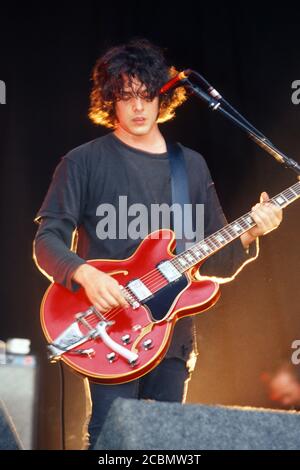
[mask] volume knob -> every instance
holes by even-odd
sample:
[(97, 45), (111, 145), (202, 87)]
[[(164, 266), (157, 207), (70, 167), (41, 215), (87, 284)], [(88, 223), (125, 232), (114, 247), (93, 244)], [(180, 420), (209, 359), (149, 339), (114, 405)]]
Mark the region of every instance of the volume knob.
[(112, 353), (108, 353), (106, 356), (106, 357), (110, 363), (114, 362), (116, 360), (116, 356), (117, 357), (115, 352), (110, 352)]
[(145, 350), (151, 349), (153, 347), (153, 343), (152, 339), (148, 339), (143, 342), (143, 346)]
[(126, 334), (122, 336), (121, 339), (123, 343), (124, 344), (126, 345), (130, 343), (131, 337), (129, 334)]

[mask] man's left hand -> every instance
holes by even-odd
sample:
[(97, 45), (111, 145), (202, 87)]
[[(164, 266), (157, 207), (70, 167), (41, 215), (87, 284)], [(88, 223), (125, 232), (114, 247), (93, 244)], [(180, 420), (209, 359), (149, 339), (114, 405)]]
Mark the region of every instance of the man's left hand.
[(282, 220), (282, 209), (276, 206), (271, 202), (267, 193), (263, 192), (260, 197), (260, 203), (258, 203), (252, 207), (251, 215), (256, 224), (257, 225), (245, 233), (241, 237), (241, 241), (245, 249), (258, 237), (266, 234), (277, 228), (280, 224)]

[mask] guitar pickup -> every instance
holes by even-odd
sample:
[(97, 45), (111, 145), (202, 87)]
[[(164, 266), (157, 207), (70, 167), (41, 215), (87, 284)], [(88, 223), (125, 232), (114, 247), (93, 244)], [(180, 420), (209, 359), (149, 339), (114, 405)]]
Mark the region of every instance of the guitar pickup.
[(157, 268), (164, 277), (168, 282), (172, 282), (180, 278), (182, 275), (180, 272), (174, 265), (171, 261), (163, 261), (157, 265)]
[(150, 298), (153, 294), (152, 293), (144, 283), (139, 279), (134, 279), (127, 284), (127, 288), (132, 292), (137, 299), (141, 302), (146, 299)]

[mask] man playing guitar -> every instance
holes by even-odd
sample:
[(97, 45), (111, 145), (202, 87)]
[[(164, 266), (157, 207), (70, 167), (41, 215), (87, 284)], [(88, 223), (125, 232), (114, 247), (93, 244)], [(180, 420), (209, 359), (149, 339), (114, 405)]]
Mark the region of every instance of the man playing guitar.
[[(105, 346), (104, 367), (119, 367), (129, 361), (131, 366), (123, 379), (122, 371), (115, 374), (116, 379), (109, 381), (105, 374), (98, 380), (94, 368), (89, 376), (92, 401), (92, 415), (89, 427), (91, 449), (94, 446), (110, 405), (116, 397), (147, 399), (182, 402), (186, 391), (186, 384), (190, 374), (187, 362), (195, 346), (191, 316), (182, 319), (175, 325), (171, 341), (162, 340), (163, 347), (145, 369), (141, 367), (143, 356), (153, 346), (144, 331), (143, 342), (145, 351), (140, 353), (140, 364), (136, 361), (138, 346), (126, 347), (132, 340), (127, 332), (122, 335), (122, 348), (111, 342), (115, 335), (101, 325), (114, 317), (108, 313), (122, 311), (121, 320), (126, 318), (126, 311), (136, 309), (137, 319), (141, 308), (136, 300), (146, 298), (150, 287), (140, 279), (134, 284), (140, 269), (159, 265), (150, 261), (150, 250), (154, 246), (151, 240), (146, 241), (145, 249), (139, 249), (135, 258), (130, 258), (147, 234), (143, 233), (136, 237), (138, 221), (133, 218), (137, 203), (144, 209), (138, 222), (151, 224), (151, 208), (154, 204), (171, 206), (170, 173), (166, 142), (157, 124), (173, 117), (175, 108), (185, 100), (184, 91), (179, 87), (159, 96), (159, 89), (174, 75), (174, 70), (168, 67), (161, 51), (146, 40), (136, 40), (108, 50), (97, 62), (93, 72), (90, 117), (94, 122), (112, 129), (110, 133), (78, 147), (67, 153), (58, 166), (43, 204), (36, 217), (39, 226), (34, 245), (34, 256), (39, 268), (54, 281), (60, 299), (57, 316), (59, 320), (75, 296), (80, 305), (91, 305), (101, 321), (97, 322), (98, 343)], [(282, 207), (271, 202), (264, 191), (259, 202), (251, 209), (252, 224), (233, 237), (233, 241), (210, 257), (201, 270), (201, 274), (227, 277), (232, 275), (244, 264), (257, 256), (257, 238), (278, 227), (282, 219)], [(227, 223), (218, 200), (210, 174), (203, 157), (195, 151), (181, 145), (186, 165), (192, 206), (204, 205), (204, 236), (208, 237), (223, 228)], [(121, 281), (125, 271), (124, 265), (113, 264), (108, 261), (127, 259), (133, 267), (136, 258), (135, 274), (125, 291)], [(169, 281), (178, 280), (183, 270), (174, 264), (165, 265)], [(79, 357), (77, 371), (84, 373), (84, 361), (92, 365), (93, 358)], [(136, 320), (131, 326), (132, 334), (140, 334), (138, 330), (145, 328)], [(209, 282), (205, 288), (212, 289), (207, 298), (216, 298), (215, 284)], [(108, 219), (107, 212), (111, 205), (115, 211), (115, 219)], [(57, 344), (56, 336), (46, 328), (49, 338)], [(185, 276), (184, 286), (176, 295), (191, 286)], [(178, 259), (182, 266), (190, 261), (187, 257)], [(103, 265), (86, 261), (104, 259)], [(128, 210), (126, 215), (123, 205), (125, 196)], [(77, 236), (76, 252), (73, 244), (75, 232)], [(83, 326), (86, 319), (76, 316)], [(125, 215), (129, 230), (124, 230)], [(134, 375), (134, 367), (142, 373)], [(169, 260), (173, 255), (166, 249)], [(217, 238), (222, 245), (222, 234)], [(48, 295), (48, 304), (54, 299)], [(188, 296), (194, 297), (191, 288)], [(205, 309), (210, 305), (206, 300)], [(171, 229), (163, 225), (162, 229)], [(198, 255), (194, 249), (194, 258)], [(129, 290), (135, 298), (130, 297)], [(164, 327), (169, 328), (166, 321)]]

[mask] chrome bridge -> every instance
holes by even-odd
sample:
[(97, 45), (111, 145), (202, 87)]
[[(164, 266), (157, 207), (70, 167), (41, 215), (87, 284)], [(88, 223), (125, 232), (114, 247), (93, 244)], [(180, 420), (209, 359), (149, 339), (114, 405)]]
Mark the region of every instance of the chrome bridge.
[[(91, 306), (84, 312), (80, 312), (75, 315), (76, 320), (57, 337), (52, 343), (48, 345), (49, 359), (54, 362), (60, 359), (62, 355), (68, 352), (69, 353), (91, 357), (95, 354), (94, 349), (76, 349), (82, 344), (91, 339), (101, 338), (104, 343), (115, 353), (124, 358), (133, 366), (135, 365), (138, 359), (138, 355), (115, 341), (108, 334), (107, 329), (115, 323), (112, 321), (107, 321), (105, 318), (95, 307)], [(89, 315), (96, 315), (99, 320), (96, 326), (91, 326), (88, 320)], [(84, 335), (79, 327), (79, 323), (87, 329), (87, 333)]]

